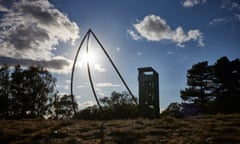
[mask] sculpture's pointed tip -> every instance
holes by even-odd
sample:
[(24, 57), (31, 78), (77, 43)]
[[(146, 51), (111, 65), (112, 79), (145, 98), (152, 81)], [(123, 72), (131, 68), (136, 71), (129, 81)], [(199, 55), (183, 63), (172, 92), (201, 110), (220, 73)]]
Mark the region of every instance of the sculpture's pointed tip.
[(91, 27), (90, 29), (89, 27), (88, 32), (92, 32)]

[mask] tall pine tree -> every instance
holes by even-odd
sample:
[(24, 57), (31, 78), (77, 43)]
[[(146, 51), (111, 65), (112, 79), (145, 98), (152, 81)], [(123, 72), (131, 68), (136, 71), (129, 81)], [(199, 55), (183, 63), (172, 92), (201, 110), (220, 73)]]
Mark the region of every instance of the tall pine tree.
[(231, 113), (240, 112), (240, 60), (238, 59), (231, 61), (226, 57), (221, 57), (216, 63), (214, 67), (215, 74), (216, 78), (214, 82), (215, 82), (216, 87), (216, 91), (215, 92), (217, 105), (220, 112), (229, 113)]
[(187, 71), (187, 82), (188, 88), (185, 88), (185, 90), (181, 90), (181, 98), (185, 101), (196, 104), (196, 106), (198, 106), (200, 108), (201, 112), (205, 113), (206, 112), (206, 108), (208, 104), (213, 98), (213, 93), (212, 95), (213, 90), (212, 89), (212, 77), (213, 71), (211, 66), (208, 66), (208, 62), (206, 60), (205, 62), (201, 62), (193, 65), (191, 69)]

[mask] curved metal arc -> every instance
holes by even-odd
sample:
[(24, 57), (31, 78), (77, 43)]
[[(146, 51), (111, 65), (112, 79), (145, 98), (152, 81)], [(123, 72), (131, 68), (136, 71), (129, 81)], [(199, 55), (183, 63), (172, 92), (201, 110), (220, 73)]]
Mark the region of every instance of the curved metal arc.
[(131, 96), (136, 104), (138, 105), (137, 101), (134, 96), (127, 84), (120, 73), (116, 66), (113, 62), (110, 56), (105, 49), (101, 43), (98, 39), (95, 34), (91, 29), (90, 32), (93, 36), (102, 49), (105, 54), (112, 65), (117, 73), (119, 77), (128, 91)]
[(75, 56), (72, 69), (71, 78), (71, 87), (70, 85), (71, 93), (71, 97), (73, 109), (75, 116), (76, 114), (76, 109), (74, 103), (73, 87), (73, 81), (75, 68), (77, 59), (81, 48), (87, 36), (90, 34), (91, 30), (90, 28), (83, 38), (79, 46)]
[[(90, 29), (89, 29), (87, 33), (85, 35), (82, 40), (75, 56), (73, 65), (72, 69), (71, 80), (71, 92), (72, 104), (75, 116), (76, 114), (76, 110), (74, 104), (73, 86), (73, 81), (75, 68), (77, 59), (81, 48), (83, 44), (87, 37), (87, 43), (86, 47), (87, 53), (88, 55), (88, 47), (90, 36), (91, 33), (95, 39), (102, 49), (104, 53), (107, 57), (110, 62), (117, 73), (119, 77), (128, 91), (129, 93), (132, 97), (135, 103), (138, 105), (137, 101), (134, 96), (130, 89), (129, 88), (127, 84), (120, 73), (116, 66), (113, 62), (111, 58), (101, 43), (96, 36), (94, 32)], [(88, 74), (91, 86), (94, 96), (101, 111), (103, 111), (101, 106), (97, 98), (96, 92), (94, 86), (91, 75), (91, 71), (90, 69), (89, 62), (87, 62), (87, 64)]]
[[(87, 66), (89, 79), (92, 91), (94, 95), (96, 101), (101, 111), (102, 113), (103, 111), (103, 110), (101, 106), (97, 97), (93, 82), (90, 69), (89, 62), (88, 60), (87, 62)], [(87, 41), (86, 50), (88, 56), (88, 48), (89, 44), (90, 32), (89, 35), (87, 37)]]

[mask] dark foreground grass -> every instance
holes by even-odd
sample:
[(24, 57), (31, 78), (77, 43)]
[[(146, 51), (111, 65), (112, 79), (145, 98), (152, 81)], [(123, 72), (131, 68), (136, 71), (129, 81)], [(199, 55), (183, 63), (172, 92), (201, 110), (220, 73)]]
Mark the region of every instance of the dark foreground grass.
[(158, 144), (206, 144), (240, 144), (240, 114), (230, 115), (224, 115), (220, 114), (216, 115), (201, 116), (182, 119), (176, 119), (171, 117), (167, 117), (153, 120), (144, 119), (126, 120), (99, 121), (65, 120), (0, 120), (0, 143), (3, 144), (44, 144), (107, 144), (139, 144), (143, 143)]

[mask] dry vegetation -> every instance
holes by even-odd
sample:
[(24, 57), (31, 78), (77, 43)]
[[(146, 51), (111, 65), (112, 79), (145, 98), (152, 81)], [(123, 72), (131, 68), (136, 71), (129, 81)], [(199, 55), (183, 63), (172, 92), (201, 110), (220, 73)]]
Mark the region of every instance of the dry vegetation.
[(215, 144), (240, 143), (240, 115), (224, 115), (221, 114), (213, 116), (201, 116), (182, 119), (176, 119), (171, 117), (167, 117), (153, 120), (142, 119), (126, 120), (99, 121), (65, 120), (0, 120), (0, 143), (3, 144), (7, 143), (18, 144), (25, 144), (29, 143), (34, 144), (45, 144), (49, 143), (60, 144), (64, 143), (69, 144), (95, 144), (101, 144), (105, 143), (110, 144), (125, 144), (144, 143), (163, 144), (167, 143), (180, 144), (193, 144), (204, 143)]

